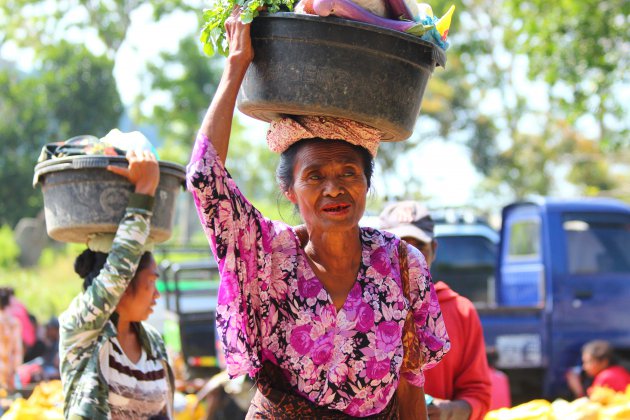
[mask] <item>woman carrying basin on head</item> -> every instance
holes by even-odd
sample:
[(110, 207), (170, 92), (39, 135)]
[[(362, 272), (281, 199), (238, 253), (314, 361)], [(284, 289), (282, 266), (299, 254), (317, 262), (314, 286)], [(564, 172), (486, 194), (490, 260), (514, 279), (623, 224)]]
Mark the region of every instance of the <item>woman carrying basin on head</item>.
[(59, 318), (61, 375), (64, 395), (64, 416), (68, 419), (172, 419), (173, 377), (160, 333), (144, 322), (148, 318), (159, 295), (156, 288), (157, 266), (151, 253), (143, 250), (149, 234), (154, 197), (160, 175), (157, 161), (150, 152), (131, 152), (127, 154), (129, 168), (107, 167), (111, 171), (126, 177), (135, 187), (135, 193), (131, 194), (124, 217), (120, 223), (109, 253), (86, 249), (75, 261), (75, 270), (83, 279), (83, 292), (72, 301), (69, 307)]
[[(411, 246), (399, 247), (399, 239), (391, 235), (359, 226), (358, 222), (363, 214), (379, 137), (377, 130), (349, 120), (318, 117), (286, 118), (272, 123), (268, 136), (269, 147), (282, 153), (276, 175), (283, 193), (298, 208), (305, 225), (298, 228), (264, 218), (241, 193), (224, 167), (236, 97), (245, 73), (253, 57), (249, 28), (233, 14), (226, 24), (230, 52), (219, 87), (201, 126), (188, 169), (188, 187), (193, 193), (201, 221), (219, 265), (221, 276), (217, 310), (217, 324), (225, 351), (228, 372), (232, 377), (247, 374), (257, 378), (258, 389), (247, 418), (345, 418), (349, 417), (398, 418), (399, 402), (402, 418), (427, 418), (422, 389), (424, 378), (422, 370), (436, 364), (449, 348), (448, 338), (423, 256)], [(409, 355), (403, 368), (403, 329), (408, 313), (410, 337), (416, 340), (417, 355)], [(399, 260), (408, 266), (409, 301), (405, 297)]]

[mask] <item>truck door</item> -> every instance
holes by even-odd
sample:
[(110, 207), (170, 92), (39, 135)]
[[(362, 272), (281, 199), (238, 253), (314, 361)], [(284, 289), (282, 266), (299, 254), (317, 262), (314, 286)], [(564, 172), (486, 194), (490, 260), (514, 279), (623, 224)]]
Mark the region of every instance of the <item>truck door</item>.
[(610, 212), (582, 212), (578, 213), (562, 213), (560, 240), (564, 245), (555, 249), (563, 251), (562, 259), (564, 266), (555, 284), (556, 292), (555, 307), (553, 313), (555, 325), (566, 334), (579, 334), (584, 342), (594, 338), (604, 338), (612, 340), (617, 337), (628, 336), (628, 328), (630, 324), (630, 214)]
[(561, 212), (554, 214), (553, 231), (550, 236), (553, 270), (553, 302), (552, 321), (554, 342), (549, 375), (548, 390), (559, 390), (565, 386), (563, 375), (569, 367), (580, 363), (581, 346), (592, 339), (605, 339), (611, 341), (616, 348), (630, 347), (630, 336), (628, 328), (630, 324), (630, 212), (614, 211), (581, 211), (577, 212)]
[(494, 318), (494, 322), (504, 318), (507, 322), (502, 326), (488, 324), (483, 326), (487, 333), (487, 338), (492, 339), (491, 334), (495, 335), (494, 340), (499, 356), (499, 367), (512, 369), (533, 368), (542, 368), (546, 363), (545, 356), (546, 352), (545, 293), (545, 279), (543, 261), (543, 251), (541, 247), (541, 231), (543, 223), (539, 208), (535, 204), (525, 203), (518, 203), (504, 208), (499, 257), (497, 295), (500, 307), (504, 313), (512, 313), (512, 316), (498, 317), (497, 310)]

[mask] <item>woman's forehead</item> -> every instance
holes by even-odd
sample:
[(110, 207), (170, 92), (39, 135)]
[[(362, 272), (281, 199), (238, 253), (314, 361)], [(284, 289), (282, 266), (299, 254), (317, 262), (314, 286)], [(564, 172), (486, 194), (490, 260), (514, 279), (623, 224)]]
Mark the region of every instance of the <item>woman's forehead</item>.
[(362, 156), (353, 146), (347, 143), (339, 141), (330, 141), (322, 140), (317, 142), (313, 142), (305, 145), (299, 150), (296, 156), (296, 166), (315, 166), (324, 165), (328, 163), (362, 163)]

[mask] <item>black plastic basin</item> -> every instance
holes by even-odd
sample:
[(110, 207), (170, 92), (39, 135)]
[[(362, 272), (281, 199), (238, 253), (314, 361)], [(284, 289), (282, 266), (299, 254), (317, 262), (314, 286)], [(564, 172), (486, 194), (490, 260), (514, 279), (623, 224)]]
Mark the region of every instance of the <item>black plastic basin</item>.
[[(107, 165), (127, 166), (125, 157), (95, 156), (75, 156), (44, 161), (35, 167), (34, 185), (41, 184), (44, 200), (46, 225), (49, 236), (57, 241), (86, 243), (89, 235), (95, 233), (115, 233), (125, 211), (129, 195), (133, 190), (133, 185), (124, 178), (105, 169)], [(165, 241), (171, 236), (177, 195), (185, 183), (185, 170), (183, 166), (167, 162), (160, 162), (160, 182), (157, 190), (151, 225), (150, 239), (157, 243)]]
[(437, 65), (445, 66), (445, 53), (438, 47), (415, 36), (364, 23), (331, 17), (322, 17), (289, 13), (262, 14), (253, 20), (251, 31), (255, 57), (247, 72), (240, 91), (237, 104), (240, 112), (266, 122), (284, 115), (318, 115), (350, 118), (380, 129), (385, 134), (384, 141), (401, 141), (410, 136), (419, 113), (422, 99), (428, 80)]

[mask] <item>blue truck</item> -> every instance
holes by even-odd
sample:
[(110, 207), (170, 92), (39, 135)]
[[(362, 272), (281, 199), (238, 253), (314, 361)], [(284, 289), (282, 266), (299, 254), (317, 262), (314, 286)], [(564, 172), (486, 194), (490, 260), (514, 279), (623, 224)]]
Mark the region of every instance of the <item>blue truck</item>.
[[(502, 224), (496, 250), (495, 275), (489, 274), (487, 261), (492, 252), (490, 245), (497, 237), (462, 223), (436, 230), (436, 235), (440, 243), (434, 276), (447, 282), (458, 292), (470, 298), (478, 309), (487, 345), (495, 348), (498, 354), (497, 367), (509, 374), (514, 404), (537, 398), (570, 397), (565, 380), (565, 371), (580, 363), (581, 345), (593, 339), (609, 339), (621, 358), (630, 358), (630, 206), (612, 199), (580, 199), (566, 200), (542, 198), (509, 205), (502, 210)], [(485, 254), (456, 267), (457, 253), (467, 251), (455, 251), (445, 256), (450, 272), (444, 270), (440, 255), (451, 246), (463, 246), (467, 234), (475, 236), (478, 243), (485, 237)], [(485, 269), (486, 276), (476, 277), (477, 287), (459, 276), (476, 264), (478, 273)], [(467, 252), (481, 252), (478, 244), (476, 249)]]

